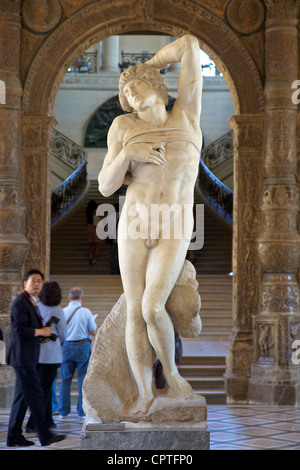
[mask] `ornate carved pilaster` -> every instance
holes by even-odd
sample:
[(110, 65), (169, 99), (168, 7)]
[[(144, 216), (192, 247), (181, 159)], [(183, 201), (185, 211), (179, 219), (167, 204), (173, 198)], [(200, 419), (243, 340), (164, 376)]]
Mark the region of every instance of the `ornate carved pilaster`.
[(24, 162), (23, 169), (23, 190), (26, 203), (26, 236), (29, 242), (29, 251), (24, 268), (29, 269), (35, 267), (39, 269), (44, 273), (46, 278), (49, 276), (50, 250), (51, 210), (51, 147), (52, 131), (57, 121), (53, 117), (37, 116), (30, 115), (22, 117)]
[[(0, 5), (0, 80), (4, 81), (6, 88), (6, 104), (0, 105), (0, 251), (0, 327), (4, 335), (4, 340), (7, 345), (9, 333), (10, 311), (11, 304), (21, 287), (21, 271), (26, 257), (28, 245), (25, 235), (25, 208), (21, 185), (22, 165), (21, 116), (21, 102), (22, 88), (19, 76), (20, 39), (20, 15), (21, 1), (16, 0), (12, 1), (4, 0)], [(0, 407), (9, 406), (12, 393), (13, 381), (13, 372), (8, 366), (0, 365)]]
[[(254, 362), (252, 366), (249, 393), (249, 401), (255, 403), (264, 403), (272, 405), (296, 405), (300, 403), (300, 368), (292, 363), (292, 341), (294, 333), (300, 326), (300, 303), (299, 288), (296, 277), (300, 256), (300, 239), (297, 227), (297, 219), (299, 208), (299, 190), (296, 179), (297, 167), (296, 140), (297, 106), (291, 102), (291, 84), (298, 74), (297, 20), (300, 4), (299, 0), (265, 0), (267, 12), (265, 39), (265, 50), (266, 58), (264, 154), (264, 181), (261, 200), (261, 229), (257, 240), (258, 254), (263, 273), (261, 288), (259, 311), (254, 320)], [(287, 51), (290, 51), (288, 61), (285, 60)]]
[(257, 259), (256, 246), (256, 239), (259, 229), (259, 220), (258, 213), (260, 192), (262, 184), (261, 163), (263, 140), (263, 115), (242, 115), (240, 116), (233, 116), (229, 122), (233, 129), (234, 135), (234, 208), (233, 233), (233, 317), (234, 323), (233, 332), (228, 349), (227, 369), (225, 374), (228, 403), (246, 402), (248, 397), (248, 384), (252, 362), (253, 346), (252, 319), (258, 308), (258, 303), (260, 279), (260, 267)]

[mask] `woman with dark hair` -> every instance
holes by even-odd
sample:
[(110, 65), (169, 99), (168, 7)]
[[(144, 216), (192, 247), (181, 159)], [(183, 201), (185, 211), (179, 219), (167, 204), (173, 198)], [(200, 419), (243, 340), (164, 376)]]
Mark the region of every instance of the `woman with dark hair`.
[[(38, 369), (41, 383), (44, 393), (44, 398), (46, 410), (46, 418), (49, 427), (56, 427), (52, 417), (52, 385), (56, 377), (57, 371), (61, 364), (62, 360), (62, 346), (67, 335), (67, 326), (63, 310), (59, 305), (62, 299), (61, 289), (58, 282), (45, 282), (39, 295), (40, 302), (38, 304), (38, 308), (45, 325), (51, 326), (53, 331), (51, 336), (41, 341)], [(26, 427), (26, 432), (32, 432), (34, 429), (31, 417), (30, 417)]]

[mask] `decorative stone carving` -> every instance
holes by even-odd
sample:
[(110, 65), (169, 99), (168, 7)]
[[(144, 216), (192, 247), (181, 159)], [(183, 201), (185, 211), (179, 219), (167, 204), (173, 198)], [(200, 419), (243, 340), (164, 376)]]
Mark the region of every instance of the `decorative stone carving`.
[(226, 19), (233, 29), (242, 34), (252, 34), (258, 31), (262, 26), (264, 22), (265, 11), (263, 5), (260, 0), (231, 0), (228, 4), (226, 10)]
[(258, 355), (260, 361), (266, 362), (266, 361), (270, 362), (274, 361), (273, 353), (272, 349), (274, 345), (274, 325), (267, 323), (259, 324), (258, 335), (258, 344), (259, 348)]
[(279, 274), (270, 274), (267, 281), (266, 278), (262, 289), (261, 300), (261, 307), (263, 312), (276, 312), (280, 314), (284, 312), (296, 312), (299, 304), (299, 289), (298, 285), (290, 275), (290, 284), (286, 285), (286, 276)]
[(60, 19), (61, 15), (61, 9), (58, 0), (24, 0), (22, 5), (22, 9), (23, 21), (25, 25), (34, 31), (41, 33), (45, 33), (49, 31), (55, 27), (58, 23)]

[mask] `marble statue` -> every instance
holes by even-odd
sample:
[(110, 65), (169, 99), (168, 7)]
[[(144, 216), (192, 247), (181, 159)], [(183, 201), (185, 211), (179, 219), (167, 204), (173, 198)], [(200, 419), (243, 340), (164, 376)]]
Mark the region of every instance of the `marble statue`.
[[(118, 359), (124, 364), (117, 369), (130, 368), (129, 374), (134, 384), (125, 403), (113, 402), (116, 410), (123, 406), (122, 418), (130, 416), (135, 420), (143, 419), (154, 406), (157, 395), (153, 388), (153, 365), (157, 356), (161, 362), (168, 389), (162, 392), (164, 396), (183, 401), (195, 400), (195, 394), (186, 380), (181, 377), (175, 364), (174, 319), (170, 310), (166, 307), (180, 275), (186, 269), (194, 271), (192, 266), (187, 267), (185, 260), (193, 229), (193, 201), (194, 187), (198, 172), (202, 137), (199, 125), (201, 108), (202, 80), (199, 43), (192, 35), (186, 35), (164, 47), (146, 63), (126, 69), (120, 76), (119, 97), (122, 108), (130, 113), (116, 117), (108, 133), (108, 151), (98, 178), (100, 192), (105, 196), (110, 196), (124, 184), (128, 185), (125, 202), (119, 219), (118, 234), (119, 261), (124, 293), (120, 309), (126, 309), (123, 339), (125, 349), (121, 354), (127, 356)], [(178, 96), (170, 113), (166, 109), (168, 98), (168, 90), (159, 71), (176, 62), (182, 63), (178, 83)], [(88, 398), (91, 388), (88, 371), (85, 386), (87, 412), (99, 416)], [(106, 348), (104, 339), (95, 342), (94, 354), (103, 354)], [(198, 304), (194, 331), (191, 335), (198, 335), (202, 329)], [(118, 387), (126, 387), (121, 374), (115, 381), (119, 382)], [(153, 208), (165, 209), (169, 217), (159, 214)], [(115, 326), (121, 328), (121, 321), (114, 318)], [(195, 296), (199, 298), (197, 291), (193, 285)], [(95, 362), (92, 356), (91, 369)], [(184, 303), (188, 303), (189, 293)], [(115, 388), (111, 382), (109, 388)]]

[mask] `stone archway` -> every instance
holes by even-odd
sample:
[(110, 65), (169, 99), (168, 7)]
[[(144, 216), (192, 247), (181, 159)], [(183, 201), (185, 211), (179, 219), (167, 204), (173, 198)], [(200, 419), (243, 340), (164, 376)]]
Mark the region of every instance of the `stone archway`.
[[(39, 225), (33, 231), (32, 224), (27, 223), (26, 236), (34, 250), (29, 250), (27, 265), (38, 264), (48, 273), (50, 220), (49, 183), (49, 160), (48, 153), (52, 128), (56, 122), (51, 116), (55, 97), (61, 81), (69, 65), (85, 50), (94, 43), (111, 35), (134, 32), (158, 32), (178, 36), (188, 33), (194, 34), (199, 39), (202, 49), (209, 53), (223, 73), (232, 94), (236, 115), (260, 114), (263, 109), (263, 89), (259, 73), (250, 54), (233, 30), (216, 15), (204, 7), (194, 5), (192, 2), (165, 1), (158, 4), (140, 8), (132, 2), (128, 0), (111, 4), (102, 1), (88, 5), (80, 9), (55, 28), (42, 45), (33, 60), (27, 72), (22, 100), (23, 120), (23, 132), (24, 174), (25, 180), (33, 183), (35, 170), (42, 182), (33, 194), (28, 195), (28, 184), (23, 184), (27, 213), (27, 221), (34, 219), (35, 204), (38, 199), (46, 202), (46, 207), (40, 215)], [(31, 161), (35, 161), (34, 169)]]
[[(26, 204), (26, 237), (29, 242), (29, 252), (26, 262), (27, 266), (38, 265), (49, 275), (50, 245), (50, 142), (52, 129), (55, 125), (55, 120), (52, 116), (53, 105), (58, 88), (70, 64), (91, 45), (112, 35), (137, 32), (154, 32), (177, 36), (190, 33), (197, 37), (203, 50), (209, 54), (223, 73), (232, 94), (236, 115), (230, 121), (234, 131), (234, 171), (235, 177), (233, 249), (233, 305), (234, 333), (229, 349), (229, 364), (227, 378), (229, 389), (242, 389), (241, 395), (245, 396), (247, 392), (244, 382), (248, 380), (253, 354), (252, 316), (258, 308), (260, 268), (256, 255), (256, 240), (259, 229), (260, 196), (262, 187), (262, 164), (264, 100), (262, 81), (255, 62), (239, 37), (226, 22), (206, 7), (185, 0), (166, 0), (159, 2), (141, 2), (140, 6), (129, 0), (110, 2), (100, 1), (86, 5), (77, 10), (54, 29), (40, 47), (27, 71), (22, 100), (23, 154), (23, 191)], [(36, 208), (39, 201), (44, 201), (42, 211), (37, 214)]]
[(263, 88), (259, 72), (249, 52), (234, 31), (212, 12), (203, 7), (184, 2), (184, 6), (173, 0), (164, 1), (151, 15), (148, 11), (136, 17), (136, 6), (128, 0), (119, 3), (118, 8), (99, 2), (82, 8), (56, 28), (43, 44), (34, 58), (26, 76), (23, 97), (23, 110), (24, 114), (44, 115), (51, 116), (54, 101), (58, 87), (70, 64), (91, 45), (112, 35), (133, 32), (155, 32), (178, 36), (188, 33), (195, 35), (199, 39), (202, 49), (210, 54), (225, 77), (233, 97), (236, 114), (255, 114), (261, 112), (264, 106), (263, 93)]

